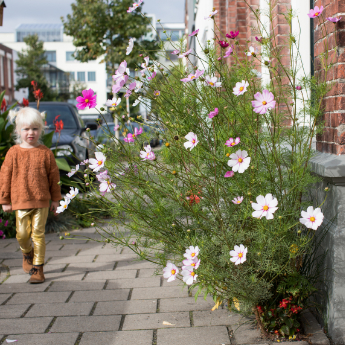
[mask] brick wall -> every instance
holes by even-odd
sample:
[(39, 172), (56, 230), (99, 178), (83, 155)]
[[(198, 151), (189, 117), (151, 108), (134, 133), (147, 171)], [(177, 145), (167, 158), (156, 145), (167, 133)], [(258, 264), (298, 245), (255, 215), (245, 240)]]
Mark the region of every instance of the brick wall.
[(324, 71), (321, 65), (320, 55), (324, 50), (325, 39), (327, 41), (329, 50), (338, 45), (337, 52), (330, 52), (330, 61), (336, 63), (328, 73), (326, 80), (333, 83), (332, 90), (328, 93), (323, 105), (324, 109), (323, 122), (324, 120), (324, 129), (322, 134), (317, 135), (317, 140), (316, 147), (318, 151), (335, 154), (345, 154), (345, 23), (344, 19), (345, 5), (345, 0), (327, 0), (325, 1), (315, 1), (315, 5), (324, 6), (323, 18), (339, 16), (344, 18), (336, 24), (327, 21), (327, 30), (329, 34), (326, 38), (322, 38), (322, 34), (318, 25), (319, 19), (314, 19), (314, 40), (315, 44), (314, 48), (315, 64), (315, 77), (324, 78)]

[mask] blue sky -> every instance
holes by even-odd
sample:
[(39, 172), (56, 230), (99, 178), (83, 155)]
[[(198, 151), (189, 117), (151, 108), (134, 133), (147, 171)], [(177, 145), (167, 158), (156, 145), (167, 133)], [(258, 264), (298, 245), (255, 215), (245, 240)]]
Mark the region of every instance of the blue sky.
[[(71, 4), (73, 0), (6, 0), (5, 1), (7, 7), (4, 10), (4, 20), (3, 25), (0, 29), (0, 32), (13, 32), (16, 27), (20, 24), (30, 24), (39, 23), (43, 24), (50, 23), (60, 23), (60, 17), (66, 15), (71, 12)], [(157, 19), (161, 19), (162, 22), (184, 22), (184, 12), (185, 0), (144, 0), (144, 12), (152, 14), (155, 14)]]

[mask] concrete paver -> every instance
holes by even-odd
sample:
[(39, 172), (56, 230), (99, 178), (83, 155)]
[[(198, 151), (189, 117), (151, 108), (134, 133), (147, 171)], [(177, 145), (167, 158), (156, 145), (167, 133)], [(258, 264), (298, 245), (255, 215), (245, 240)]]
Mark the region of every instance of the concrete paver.
[(29, 308), (30, 304), (24, 304), (20, 305), (0, 305), (0, 317), (1, 319), (14, 318), (18, 318)]
[(56, 303), (36, 304), (31, 308), (25, 316), (25, 318), (32, 317), (57, 316), (70, 316), (89, 315), (90, 312), (94, 304), (93, 302), (74, 303), (68, 302), (70, 303)]
[(122, 279), (135, 278), (136, 276), (136, 270), (129, 270), (127, 271), (123, 270), (115, 271), (104, 271), (92, 272), (88, 273), (86, 277), (85, 278), (86, 281), (97, 280), (102, 280), (111, 279), (109, 280), (116, 279)]
[(9, 335), (6, 339), (19, 340), (14, 344), (37, 345), (74, 345), (78, 337), (79, 333), (65, 333), (51, 334), (45, 333), (41, 334)]
[(128, 289), (119, 289), (115, 290), (111, 290), (91, 291), (76, 291), (73, 295), (71, 299), (71, 302), (96, 301), (106, 301), (123, 300), (127, 300), (129, 295), (130, 290)]
[(98, 302), (93, 315), (105, 315), (128, 314), (133, 314), (152, 313), (156, 313), (157, 305), (157, 300), (142, 300), (138, 301), (128, 300), (126, 301), (102, 302)]
[(49, 282), (44, 282), (46, 283), (31, 285), (29, 289), (28, 284), (4, 284), (0, 285), (0, 302), (1, 300), (1, 294), (9, 293), (28, 292), (28, 291), (33, 292), (42, 292), (49, 286)]
[(116, 345), (127, 345), (131, 344), (140, 345), (152, 345), (153, 334), (153, 330), (141, 330), (137, 331), (133, 331), (111, 332), (88, 332), (84, 333), (80, 341), (80, 345), (93, 345), (97, 344)]
[(152, 288), (137, 288), (133, 290), (132, 297), (133, 300), (138, 299), (144, 299), (161, 298), (182, 297), (187, 297), (188, 295), (187, 291), (186, 289), (182, 290), (181, 287), (154, 287)]
[(18, 330), (21, 334), (32, 333), (44, 333), (49, 325), (53, 318), (51, 317), (46, 317), (42, 318), (31, 318), (27, 319), (23, 318), (19, 318), (14, 321), (13, 319), (1, 319), (0, 326), (0, 334), (14, 334), (18, 333)]
[(51, 292), (68, 291), (77, 291), (102, 290), (105, 284), (106, 280), (102, 281), (91, 282), (81, 281), (54, 281), (53, 285), (49, 288), (50, 293)]
[(39, 292), (35, 293), (18, 293), (13, 296), (7, 303), (7, 305), (10, 304), (19, 304), (36, 303), (54, 303), (65, 302), (69, 296), (71, 292)]
[(194, 297), (186, 297), (184, 298), (168, 298), (160, 300), (160, 312), (166, 312), (187, 311), (206, 310), (210, 311), (214, 305), (212, 298), (209, 298), (205, 301), (202, 296), (195, 301)]
[(12, 294), (0, 294), (0, 304), (1, 304), (7, 300), (11, 295)]
[(209, 311), (197, 311), (193, 312), (194, 324), (196, 326), (211, 326), (226, 325), (224, 326), (236, 325), (240, 322), (242, 318), (240, 315), (232, 313), (225, 309), (218, 309), (214, 311), (207, 310)]
[(159, 287), (161, 279), (157, 275), (157, 277), (144, 278), (128, 279), (110, 280), (106, 288), (107, 290), (111, 289), (124, 288), (134, 288), (143, 287), (141, 288), (148, 287)]

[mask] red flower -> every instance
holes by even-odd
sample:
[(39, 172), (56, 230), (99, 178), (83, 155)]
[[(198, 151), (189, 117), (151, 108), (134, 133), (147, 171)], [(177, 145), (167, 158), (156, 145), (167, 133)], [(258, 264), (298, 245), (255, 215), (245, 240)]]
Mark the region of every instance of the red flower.
[(194, 201), (197, 205), (200, 201), (200, 198), (196, 195), (191, 195), (189, 200), (189, 204), (192, 205)]
[(29, 102), (28, 99), (23, 98), (23, 99), (22, 103), (23, 107), (28, 107), (29, 106)]
[(32, 82), (31, 80), (31, 84), (34, 88), (35, 90), (37, 87), (37, 83), (33, 80)]
[(275, 309), (270, 309), (270, 310), (272, 314), (272, 316), (276, 316), (274, 315)]
[(279, 335), (279, 331), (277, 330), (275, 330), (274, 333), (278, 335)]
[(261, 306), (257, 306), (257, 309), (260, 314), (261, 312), (262, 314), (263, 310)]
[(231, 31), (230, 34), (226, 34), (226, 37), (233, 39), (237, 37), (239, 35), (239, 31), (234, 31), (236, 32)]
[(218, 44), (223, 48), (225, 48), (229, 46), (229, 43), (225, 41), (218, 41)]
[(294, 305), (290, 307), (292, 308), (289, 310), (293, 313), (297, 314), (300, 310), (301, 310), (303, 309), (299, 306)]
[(1, 112), (5, 112), (7, 109), (7, 104), (5, 98), (3, 98), (1, 105)]
[(61, 115), (57, 115), (54, 120), (53, 123), (55, 127), (55, 132), (59, 133), (60, 134), (62, 129), (63, 129), (64, 124), (62, 120), (59, 121), (58, 119), (60, 116)]
[(43, 98), (43, 94), (40, 89), (36, 89), (38, 90), (34, 90), (34, 96), (36, 99), (41, 100)]
[(280, 302), (279, 307), (280, 308), (285, 308), (283, 309), (287, 308), (289, 301), (285, 299), (284, 299)]

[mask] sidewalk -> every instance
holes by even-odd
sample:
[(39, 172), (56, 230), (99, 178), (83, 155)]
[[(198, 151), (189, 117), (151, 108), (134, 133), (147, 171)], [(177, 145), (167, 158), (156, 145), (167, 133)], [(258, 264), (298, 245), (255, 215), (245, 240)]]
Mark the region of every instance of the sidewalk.
[[(0, 344), (7, 344), (6, 339), (19, 340), (14, 344), (33, 345), (98, 345), (189, 345), (270, 344), (261, 338), (260, 333), (252, 323), (236, 314), (230, 314), (225, 308), (210, 312), (214, 304), (211, 298), (204, 300), (201, 295), (196, 303), (194, 298), (189, 296), (187, 290), (178, 282), (167, 283), (161, 276), (153, 276), (155, 268), (152, 263), (135, 261), (136, 256), (127, 249), (117, 250), (110, 245), (84, 240), (60, 240), (56, 234), (46, 234), (47, 246), (45, 271), (46, 283), (38, 285), (25, 284), (30, 277), (21, 270), (22, 256), (15, 238), (0, 241), (0, 339)], [(79, 231), (71, 232), (71, 236), (82, 235), (101, 239), (93, 227)], [(307, 342), (294, 342), (295, 345), (307, 345)]]

